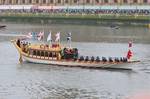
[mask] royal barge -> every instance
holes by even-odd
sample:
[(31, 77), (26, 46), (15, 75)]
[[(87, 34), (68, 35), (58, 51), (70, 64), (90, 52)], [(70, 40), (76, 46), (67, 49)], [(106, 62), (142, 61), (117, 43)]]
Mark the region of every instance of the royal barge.
[[(79, 56), (79, 52), (77, 48), (73, 48), (67, 47), (69, 48), (64, 48), (60, 43), (48, 44), (33, 44), (23, 41), (22, 43), (21, 39), (16, 39), (11, 41), (14, 45), (18, 51), (20, 55), (19, 61), (22, 63), (24, 61), (30, 62), (33, 63), (45, 64), (61, 66), (72, 67), (92, 68), (95, 69), (119, 69), (128, 70), (132, 70), (132, 68), (128, 67), (130, 65), (126, 66), (128, 64), (140, 62), (137, 60), (132, 60), (132, 61), (128, 59), (128, 57), (115, 58), (115, 59), (110, 57), (110, 58), (101, 57), (101, 58), (97, 56), (98, 57), (93, 57), (85, 56), (87, 57)], [(129, 57), (131, 53), (129, 50)]]

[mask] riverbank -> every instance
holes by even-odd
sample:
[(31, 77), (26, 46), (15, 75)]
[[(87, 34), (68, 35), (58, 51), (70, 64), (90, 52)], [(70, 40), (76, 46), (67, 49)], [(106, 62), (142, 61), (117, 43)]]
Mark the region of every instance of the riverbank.
[(56, 24), (59, 23), (72, 24), (89, 24), (96, 25), (113, 24), (111, 23), (122, 25), (135, 25), (148, 26), (149, 23), (150, 25), (150, 16), (146, 15), (125, 15), (107, 14), (58, 14), (50, 14), (32, 13), (4, 13), (0, 15), (0, 21), (3, 22), (11, 21), (12, 22), (24, 22), (41, 23), (45, 24), (44, 23)]

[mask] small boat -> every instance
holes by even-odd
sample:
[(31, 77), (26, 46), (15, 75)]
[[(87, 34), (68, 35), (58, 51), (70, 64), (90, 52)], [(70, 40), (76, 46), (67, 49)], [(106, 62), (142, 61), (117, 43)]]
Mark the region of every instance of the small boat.
[(7, 27), (5, 26), (7, 25), (0, 25), (0, 29), (3, 28)]
[[(22, 42), (21, 39), (17, 39), (11, 41), (14, 45), (18, 51), (20, 55), (19, 61), (22, 63), (22, 61), (25, 61), (33, 63), (45, 64), (61, 66), (72, 67), (93, 68), (91, 69), (119, 69), (128, 70), (132, 70), (131, 68), (127, 68), (125, 64), (140, 62), (138, 60), (132, 61), (129, 60), (125, 57), (120, 58), (116, 58), (114, 59), (110, 57), (109, 59), (108, 59), (104, 57), (100, 58), (98, 56), (96, 57), (85, 56), (87, 57), (80, 56), (79, 58), (79, 52), (77, 48), (69, 48), (71, 47), (66, 48), (62, 47), (59, 43), (55, 43), (50, 45), (46, 44), (33, 44), (26, 42)], [(121, 65), (122, 64), (124, 65)]]
[(119, 26), (115, 25), (110, 25), (110, 28), (115, 29), (119, 29)]

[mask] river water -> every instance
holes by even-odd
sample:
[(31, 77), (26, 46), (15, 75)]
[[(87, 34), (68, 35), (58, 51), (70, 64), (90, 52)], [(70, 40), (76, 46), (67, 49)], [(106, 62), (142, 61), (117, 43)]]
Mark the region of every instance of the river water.
[[(145, 93), (150, 93), (150, 29), (143, 27), (124, 27), (122, 26), (116, 29), (105, 26), (76, 25), (69, 25), (57, 24), (47, 25), (31, 24), (9, 23), (0, 23), (8, 26), (4, 29), (0, 29), (0, 67), (0, 99), (131, 99), (132, 96), (134, 96)], [(26, 34), (31, 31), (36, 32), (40, 32), (41, 30), (45, 30), (45, 39), (49, 31), (52, 31), (52, 37), (57, 32), (61, 31), (61, 39), (64, 43), (66, 39), (66, 32), (72, 32), (72, 46), (78, 48), (80, 52), (80, 55), (99, 56), (107, 56), (105, 57), (114, 56), (125, 56), (128, 49), (128, 41), (133, 39), (133, 46), (132, 50), (135, 58), (141, 60), (141, 62), (134, 64), (126, 65), (132, 67), (133, 71), (113, 70), (95, 70), (78, 68), (74, 68), (54, 66), (38, 64), (34, 64), (25, 62), (21, 65), (18, 61), (19, 56), (17, 51), (11, 43), (10, 40), (16, 37), (16, 36)]]

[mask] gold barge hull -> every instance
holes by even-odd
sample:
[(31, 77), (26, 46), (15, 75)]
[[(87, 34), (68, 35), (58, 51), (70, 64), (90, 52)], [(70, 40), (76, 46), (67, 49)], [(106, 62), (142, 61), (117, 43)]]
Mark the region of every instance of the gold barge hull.
[(88, 62), (80, 61), (82, 62), (76, 61), (72, 61), (62, 60), (56, 61), (58, 60), (53, 60), (43, 59), (31, 58), (27, 56), (25, 56), (23, 55), (22, 57), (25, 61), (33, 63), (42, 64), (54, 65), (59, 66), (74, 67), (88, 68), (95, 69), (113, 69), (128, 70), (133, 70), (131, 69), (133, 68), (129, 67), (131, 63), (135, 63), (140, 61), (132, 61), (124, 63), (122, 62), (115, 63), (114, 61), (114, 63), (108, 62)]
[(92, 62), (88, 61), (90, 62), (80, 61), (66, 60), (60, 59), (62, 60), (53, 59), (53, 60), (47, 57), (41, 57), (28, 55), (28, 54), (22, 51), (20, 47), (18, 47), (15, 40), (13, 40), (12, 43), (14, 44), (18, 51), (20, 55), (20, 59), (19, 60), (20, 62), (25, 61), (33, 63), (42, 64), (54, 65), (59, 66), (74, 67), (88, 68), (93, 69), (108, 69), (123, 70), (132, 70), (133, 67), (129, 67), (131, 66), (131, 63), (136, 63), (141, 61), (135, 60), (135, 61), (119, 62)]

